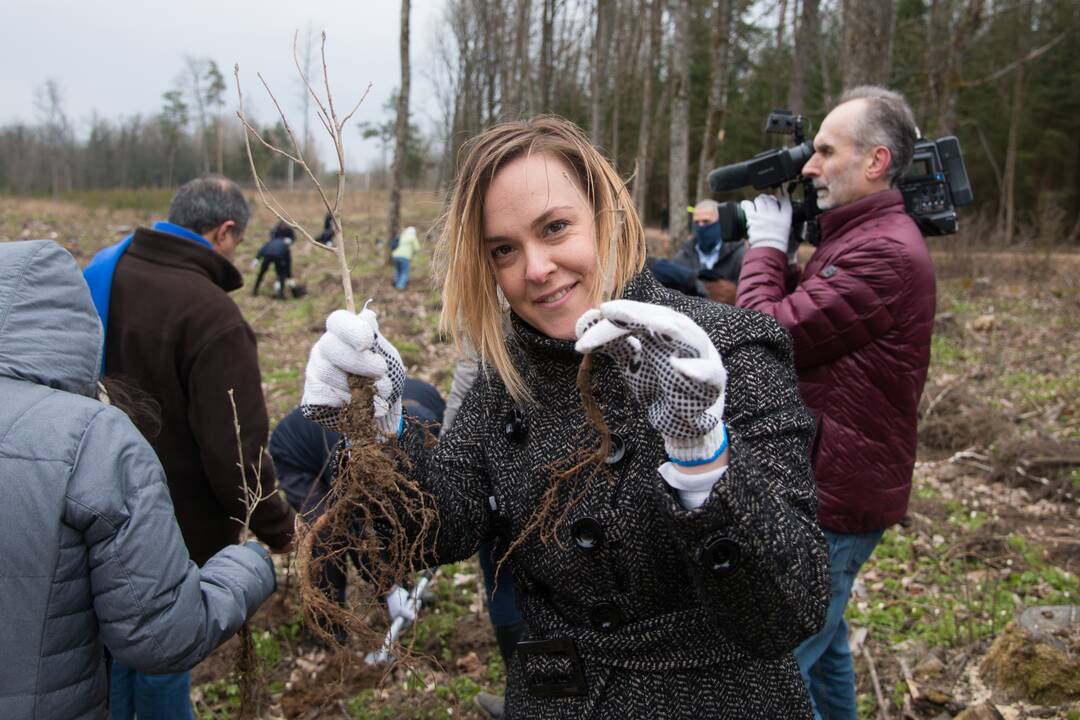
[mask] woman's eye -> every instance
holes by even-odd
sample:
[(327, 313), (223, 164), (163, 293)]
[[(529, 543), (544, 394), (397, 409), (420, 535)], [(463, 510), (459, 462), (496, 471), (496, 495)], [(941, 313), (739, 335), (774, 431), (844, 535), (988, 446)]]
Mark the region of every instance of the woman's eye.
[(512, 247), (508, 245), (500, 245), (492, 248), (490, 252), (493, 258), (497, 260), (506, 256), (512, 251)]
[(570, 224), (564, 220), (558, 220), (549, 224), (546, 229), (548, 235), (552, 235), (557, 234), (566, 228)]

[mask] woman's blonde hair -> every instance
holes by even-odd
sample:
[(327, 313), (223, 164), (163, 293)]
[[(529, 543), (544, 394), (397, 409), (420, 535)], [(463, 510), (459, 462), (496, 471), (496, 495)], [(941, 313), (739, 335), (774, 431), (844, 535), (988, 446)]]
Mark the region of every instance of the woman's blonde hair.
[(483, 363), (492, 365), (514, 399), (522, 404), (531, 398), (522, 377), (512, 363), (504, 339), (504, 311), (490, 257), (485, 248), (483, 229), (483, 202), (487, 190), (497, 172), (511, 160), (534, 153), (548, 153), (566, 162), (595, 213), (597, 281), (591, 289), (593, 306), (610, 297), (618, 297), (629, 280), (643, 268), (646, 252), (644, 232), (626, 186), (608, 160), (590, 143), (581, 129), (571, 122), (556, 116), (539, 116), (529, 120), (502, 123), (480, 133), (461, 148), (460, 167), (448, 206), (442, 217), (435, 253), (436, 266), (443, 280), (441, 330), (450, 333), (460, 350), (464, 341), (472, 345)]

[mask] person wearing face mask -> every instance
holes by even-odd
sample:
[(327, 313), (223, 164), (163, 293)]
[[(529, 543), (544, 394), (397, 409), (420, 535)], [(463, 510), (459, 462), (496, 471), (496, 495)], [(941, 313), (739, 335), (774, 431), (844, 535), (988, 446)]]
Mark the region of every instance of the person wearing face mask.
[[(447, 433), (432, 447), (414, 422), (402, 416), (405, 367), (370, 306), (355, 314), (340, 309), (332, 314), (308, 361), (302, 405), (306, 417), (336, 427), (350, 398), (348, 374), (373, 380), (372, 417), (390, 449), (402, 452), (401, 470), (429, 494), (439, 525), (417, 557), (438, 565), (467, 558), (487, 542), (509, 560), (525, 633), (508, 662), (505, 720), (664, 718), (811, 719), (810, 703), (792, 651), (822, 625), (828, 601), (827, 549), (815, 517), (817, 501), (808, 459), (813, 422), (796, 390), (789, 335), (769, 316), (671, 291), (643, 271), (646, 239), (626, 186), (610, 163), (569, 120), (547, 116), (490, 127), (467, 143), (435, 248), (442, 290), (442, 324), (459, 343), (469, 342), (480, 359), (477, 375)], [(586, 357), (585, 377), (610, 441), (604, 451), (596, 415), (587, 416), (578, 380)]]
[(725, 242), (722, 236), (719, 214), (719, 203), (710, 199), (702, 199), (693, 208), (692, 237), (682, 246), (670, 261), (660, 260), (652, 265), (653, 271), (665, 286), (677, 288), (687, 293), (709, 298), (716, 301), (734, 304), (745, 248), (743, 242)]

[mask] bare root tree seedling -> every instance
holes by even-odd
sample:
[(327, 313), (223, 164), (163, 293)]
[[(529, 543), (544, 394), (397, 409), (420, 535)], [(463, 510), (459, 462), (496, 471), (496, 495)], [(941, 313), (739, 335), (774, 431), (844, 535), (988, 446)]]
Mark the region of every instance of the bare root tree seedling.
[[(254, 181), (262, 202), (272, 214), (298, 232), (315, 247), (333, 252), (337, 255), (347, 309), (355, 313), (355, 302), (344, 244), (344, 236), (340, 210), (345, 186), (346, 172), (342, 130), (362, 103), (371, 87), (370, 83), (352, 109), (339, 120), (330, 88), (325, 51), (326, 35), (324, 31), (321, 35), (321, 52), (325, 99), (316, 91), (301, 64), (298, 49), (298, 33), (294, 35), (293, 50), (294, 64), (308, 92), (315, 103), (317, 117), (333, 141), (338, 163), (336, 188), (332, 201), (319, 179), (305, 158), (303, 142), (299, 141), (273, 92), (260, 73), (256, 74), (274, 104), (291, 145), (291, 151), (281, 148), (268, 141), (249, 121), (245, 114), (239, 76), (239, 64), (234, 66), (237, 87), (239, 107), (237, 114), (245, 130), (245, 146)], [(323, 205), (331, 216), (337, 242), (330, 248), (316, 241), (313, 235), (300, 224), (278, 199), (257, 173), (251, 148), (252, 135), (271, 152), (282, 156), (301, 168), (314, 187)]]
[[(371, 618), (382, 613), (382, 598), (396, 585), (405, 585), (424, 567), (420, 564), (438, 523), (431, 497), (398, 470), (406, 460), (390, 440), (380, 437), (373, 415), (373, 385), (365, 379), (350, 377), (351, 402), (340, 414), (340, 425), (346, 443), (338, 452), (336, 477), (325, 503), (325, 512), (296, 539), (300, 594), (310, 628), (332, 647), (340, 646), (342, 633), (372, 650), (383, 645), (383, 629), (370, 623)], [(235, 71), (239, 104), (238, 116), (245, 129), (245, 140), (249, 163), (260, 198), (271, 213), (320, 249), (327, 250), (293, 216), (258, 175), (251, 150), (252, 136), (272, 152), (292, 161), (311, 182), (332, 220), (336, 238), (332, 250), (337, 256), (347, 310), (356, 313), (340, 211), (346, 176), (343, 129), (368, 93), (370, 83), (357, 104), (339, 120), (330, 88), (323, 32), (321, 40), (324, 98), (312, 85), (300, 61), (295, 35), (293, 46), (294, 64), (315, 106), (318, 119), (334, 143), (338, 162), (336, 192), (328, 194), (305, 157), (303, 147), (264, 78), (258, 76), (277, 110), (292, 149), (281, 149), (263, 137), (245, 115), (237, 65)], [(351, 555), (359, 570), (361, 591), (343, 607), (327, 597), (316, 581), (328, 563), (346, 566)], [(391, 651), (398, 661), (412, 664), (418, 657), (398, 643)]]
[[(240, 703), (239, 716), (240, 720), (248, 720), (258, 717), (261, 700), (261, 689), (258, 680), (259, 670), (251, 630), (247, 622), (240, 629), (240, 646), (235, 665), (240, 693)], [(235, 435), (242, 481), (241, 501), (244, 508), (244, 518), (231, 518), (242, 524), (241, 542), (251, 535), (251, 522), (257, 507), (263, 502), (273, 497), (276, 489), (272, 488), (264, 494), (261, 475), (263, 453), (260, 449), (259, 457), (254, 469), (253, 483), (248, 482), (238, 414), (233, 389), (229, 388), (228, 394), (233, 414)]]

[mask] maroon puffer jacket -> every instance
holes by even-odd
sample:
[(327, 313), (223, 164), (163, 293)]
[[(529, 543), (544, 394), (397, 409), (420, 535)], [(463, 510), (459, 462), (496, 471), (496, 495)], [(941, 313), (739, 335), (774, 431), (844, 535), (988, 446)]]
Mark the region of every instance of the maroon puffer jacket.
[(774, 316), (793, 335), (795, 360), (803, 398), (819, 422), (812, 458), (820, 496), (819, 519), (824, 528), (839, 533), (856, 533), (888, 527), (902, 518), (907, 509), (916, 450), (917, 408), (927, 373), (935, 305), (935, 278), (929, 253), (914, 221), (905, 213), (901, 193), (891, 188), (819, 215), (821, 242), (799, 277), (782, 252), (767, 247), (748, 250), (738, 286), (737, 306), (760, 310)]

